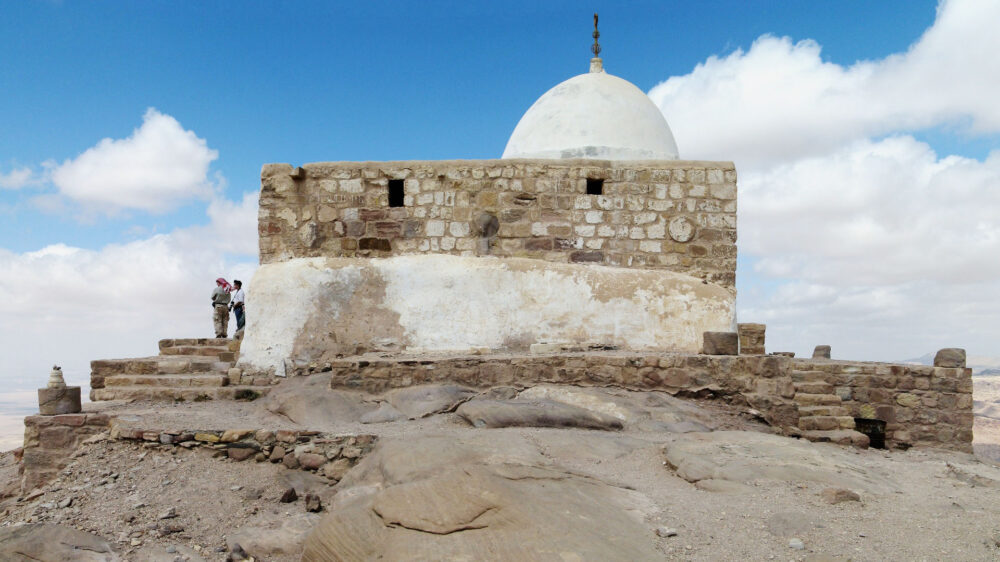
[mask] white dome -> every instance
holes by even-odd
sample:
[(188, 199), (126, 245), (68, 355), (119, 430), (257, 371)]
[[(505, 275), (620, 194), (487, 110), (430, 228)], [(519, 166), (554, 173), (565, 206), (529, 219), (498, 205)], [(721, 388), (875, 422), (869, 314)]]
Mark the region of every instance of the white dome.
[(601, 71), (576, 76), (557, 85), (540, 97), (522, 117), (509, 139), (502, 158), (580, 158), (618, 160), (672, 160), (678, 158), (677, 146), (665, 118), (648, 96), (628, 81)]

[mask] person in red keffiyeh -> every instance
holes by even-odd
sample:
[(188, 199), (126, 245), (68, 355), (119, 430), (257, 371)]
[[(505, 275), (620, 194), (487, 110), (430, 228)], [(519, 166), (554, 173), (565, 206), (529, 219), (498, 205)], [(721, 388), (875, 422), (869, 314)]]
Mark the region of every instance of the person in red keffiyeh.
[(228, 330), (230, 293), (232, 286), (223, 278), (216, 279), (216, 286), (212, 293), (213, 314), (215, 333), (215, 338), (226, 338)]

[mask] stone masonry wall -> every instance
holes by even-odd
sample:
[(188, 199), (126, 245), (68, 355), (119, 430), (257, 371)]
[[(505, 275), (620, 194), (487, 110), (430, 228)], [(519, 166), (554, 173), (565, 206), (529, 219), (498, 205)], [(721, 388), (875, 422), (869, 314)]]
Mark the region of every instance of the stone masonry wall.
[(28, 492), (51, 479), (68, 464), (72, 454), (83, 440), (107, 429), (109, 421), (108, 415), (79, 413), (58, 415), (36, 415), (24, 417), (25, 431), (23, 449), (23, 472), (21, 486), (22, 492)]
[[(816, 431), (853, 429), (853, 417), (874, 418), (887, 422), (886, 447), (932, 446), (971, 452), (973, 415), (971, 373), (969, 369), (802, 359), (769, 355), (718, 356), (671, 354), (625, 354), (618, 352), (586, 352), (578, 353), (523, 355), (492, 354), (480, 356), (438, 357), (350, 358), (315, 367), (321, 371), (332, 370), (331, 386), (380, 393), (393, 388), (433, 383), (450, 382), (481, 388), (504, 385), (527, 386), (544, 383), (618, 387), (633, 390), (657, 390), (676, 394), (730, 396), (740, 395), (772, 425), (790, 434), (811, 433), (810, 438), (822, 438)], [(816, 407), (845, 408), (846, 421), (835, 413), (816, 414)], [(806, 426), (831, 420), (831, 427)]]
[(853, 417), (878, 419), (886, 422), (886, 446), (936, 446), (972, 452), (973, 425), (971, 369), (876, 363), (861, 363), (820, 360), (795, 359), (793, 363), (794, 378), (804, 381), (818, 381), (829, 385)]
[[(723, 356), (664, 354), (624, 354), (616, 352), (587, 352), (537, 355), (505, 355), (463, 356), (412, 358), (346, 359), (315, 367), (321, 371), (332, 370), (331, 387), (357, 389), (378, 394), (394, 388), (433, 383), (451, 382), (479, 388), (508, 385), (524, 387), (545, 383), (590, 386), (610, 386), (634, 390), (658, 390), (680, 395), (743, 396), (749, 405), (759, 410), (768, 422), (778, 427), (796, 427), (798, 410), (792, 399), (794, 393), (788, 358), (765, 356)], [(300, 374), (310, 373), (306, 367)]]
[[(486, 160), (474, 161), (337, 162), (307, 164), (298, 169), (284, 163), (263, 166), (259, 213), (260, 257), (262, 264), (300, 257), (383, 257), (408, 254), (438, 253), (532, 258), (564, 263), (592, 263), (635, 268), (661, 268), (692, 275), (734, 290), (736, 261), (736, 171), (730, 162), (662, 161), (617, 162), (578, 160)], [(403, 206), (389, 207), (389, 180), (403, 180)], [(602, 195), (587, 195), (587, 179), (603, 179)]]

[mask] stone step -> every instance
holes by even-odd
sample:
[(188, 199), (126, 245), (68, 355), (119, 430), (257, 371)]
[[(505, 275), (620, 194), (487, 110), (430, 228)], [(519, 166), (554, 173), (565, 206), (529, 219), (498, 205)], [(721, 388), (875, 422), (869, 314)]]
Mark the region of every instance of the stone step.
[(235, 386), (194, 388), (155, 386), (116, 386), (116, 387), (92, 389), (90, 395), (91, 401), (114, 400), (131, 400), (167, 401), (234, 400), (241, 393), (253, 392), (260, 396), (264, 396), (271, 390), (272, 386)]
[(849, 411), (845, 406), (829, 405), (819, 405), (817, 406), (799, 406), (798, 410), (800, 417), (825, 416), (849, 416)]
[(834, 394), (834, 389), (833, 385), (827, 383), (818, 381), (811, 382), (792, 382), (796, 392), (812, 394)]
[(120, 374), (180, 374), (212, 372), (225, 373), (232, 365), (228, 362), (220, 361), (216, 358), (202, 356), (163, 355), (144, 358), (106, 359), (91, 361), (91, 376), (108, 376)]
[(870, 444), (869, 438), (865, 435), (856, 431), (847, 429), (822, 431), (822, 430), (803, 431), (801, 436), (809, 441), (818, 442), (829, 442), (844, 445), (849, 445), (867, 450)]
[(163, 339), (158, 342), (158, 347), (162, 350), (170, 347), (199, 346), (204, 346), (227, 347), (232, 340), (227, 338), (179, 338), (177, 339)]
[(800, 416), (798, 422), (798, 427), (804, 431), (819, 430), (823, 431), (830, 430), (847, 429), (854, 430), (855, 426), (854, 418), (847, 416), (812, 416), (804, 417)]
[(170, 375), (155, 374), (151, 375), (114, 375), (104, 378), (104, 387), (148, 386), (167, 387), (218, 387), (227, 386), (229, 381), (228, 375), (204, 373), (202, 374)]
[(229, 353), (228, 346), (172, 346), (159, 349), (161, 356), (181, 355), (196, 356), (217, 356), (222, 353)]
[(807, 406), (828, 405), (839, 405), (843, 403), (839, 396), (831, 394), (814, 394), (797, 392), (793, 399), (796, 403)]

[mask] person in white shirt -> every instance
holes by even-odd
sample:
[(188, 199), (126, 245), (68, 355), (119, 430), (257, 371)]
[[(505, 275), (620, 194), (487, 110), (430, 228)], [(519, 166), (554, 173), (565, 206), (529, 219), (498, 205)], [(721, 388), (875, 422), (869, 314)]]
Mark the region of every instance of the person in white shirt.
[(230, 307), (235, 314), (237, 325), (237, 332), (242, 332), (245, 325), (245, 295), (242, 289), (242, 283), (238, 280), (234, 280), (233, 285), (235, 290), (232, 292)]

